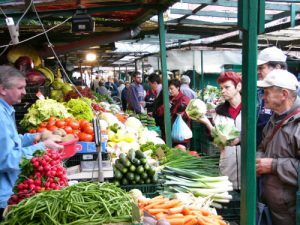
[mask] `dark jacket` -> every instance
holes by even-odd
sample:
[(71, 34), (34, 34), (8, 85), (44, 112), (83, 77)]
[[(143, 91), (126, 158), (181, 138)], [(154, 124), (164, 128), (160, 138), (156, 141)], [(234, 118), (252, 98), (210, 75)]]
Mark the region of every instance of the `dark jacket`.
[(141, 113), (143, 108), (140, 104), (140, 102), (144, 101), (144, 89), (142, 85), (140, 84), (136, 84), (135, 82), (131, 84), (128, 91), (127, 96), (128, 109), (133, 110), (137, 113)]
[(156, 98), (156, 93), (151, 89), (152, 90), (148, 90), (146, 93), (145, 100), (146, 104), (145, 108), (147, 109), (147, 113), (153, 113), (154, 107), (154, 102)]
[(105, 85), (106, 89), (111, 92), (111, 97), (116, 96), (118, 96), (118, 91), (117, 87), (114, 83), (108, 82), (106, 82)]
[(270, 174), (266, 174), (262, 176), (263, 180), (262, 201), (268, 205), (272, 215), (273, 224), (278, 225), (287, 224), (292, 225), (296, 225), (296, 194), (298, 187), (298, 176), (297, 171), (300, 164), (300, 114), (295, 115), (283, 123), (280, 129), (275, 134), (272, 139), (268, 142), (268, 140), (276, 124), (288, 114), (299, 108), (300, 108), (300, 100), (299, 96), (289, 111), (284, 115), (280, 116), (273, 114), (263, 131), (263, 139), (258, 149), (257, 157), (262, 158), (273, 158), (272, 165), (272, 170)]

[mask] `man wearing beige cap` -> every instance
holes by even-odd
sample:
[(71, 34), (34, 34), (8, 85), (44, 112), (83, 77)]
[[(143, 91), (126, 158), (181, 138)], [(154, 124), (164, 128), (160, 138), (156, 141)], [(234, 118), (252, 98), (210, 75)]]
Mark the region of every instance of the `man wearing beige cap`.
[(273, 114), (263, 130), (263, 138), (261, 143), (258, 148), (256, 164), (256, 168), (257, 176), (262, 178), (262, 188), (260, 197), (263, 202), (268, 205), (271, 212), (272, 220), (274, 225), (281, 225), (285, 224), (296, 225), (295, 213), (296, 215), (296, 192), (298, 187), (297, 172), (300, 162), (300, 99), (297, 95), (298, 81), (294, 75), (285, 70), (274, 69), (262, 80), (257, 82), (257, 86), (264, 89), (264, 99), (266, 107), (272, 110)]
[[(282, 69), (286, 70), (287, 69), (286, 58), (287, 58), (285, 54), (278, 48), (274, 46), (272, 47), (266, 48), (261, 51), (258, 56), (257, 64), (258, 80), (262, 80), (266, 77), (268, 73), (275, 69)], [(259, 88), (257, 92), (258, 101), (257, 120), (257, 133), (256, 138), (257, 146), (259, 145), (262, 139), (262, 130), (269, 120), (272, 114), (271, 110), (265, 107), (263, 99), (263, 89)]]

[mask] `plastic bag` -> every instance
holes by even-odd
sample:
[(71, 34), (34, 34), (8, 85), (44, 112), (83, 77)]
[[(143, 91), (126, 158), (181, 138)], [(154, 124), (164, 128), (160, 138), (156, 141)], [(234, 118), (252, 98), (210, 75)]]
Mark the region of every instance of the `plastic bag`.
[(177, 117), (173, 125), (172, 126), (172, 133), (171, 131), (172, 140), (176, 142), (181, 142), (185, 140), (185, 139), (189, 139), (192, 138), (192, 132), (191, 130), (186, 123), (185, 123), (180, 114), (177, 114)]

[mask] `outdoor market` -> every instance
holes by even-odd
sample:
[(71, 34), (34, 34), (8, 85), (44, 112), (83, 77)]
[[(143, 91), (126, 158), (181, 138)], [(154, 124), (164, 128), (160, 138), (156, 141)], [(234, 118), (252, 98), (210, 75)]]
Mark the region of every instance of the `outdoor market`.
[(197, 225), (300, 225), (300, 58), (299, 43), (300, 1), (293, 0), (100, 0), (0, 0), (0, 131), (0, 225)]

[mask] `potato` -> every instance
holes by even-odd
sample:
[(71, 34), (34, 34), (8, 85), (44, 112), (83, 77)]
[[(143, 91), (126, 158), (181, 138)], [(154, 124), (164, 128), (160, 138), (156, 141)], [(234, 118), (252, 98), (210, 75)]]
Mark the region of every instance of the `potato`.
[(41, 141), (45, 141), (46, 140), (52, 136), (52, 132), (48, 130), (46, 130), (42, 132), (41, 135), (40, 139)]
[(62, 137), (62, 142), (65, 142), (70, 141), (75, 139), (75, 136), (72, 134), (67, 134), (66, 136)]
[(64, 129), (59, 128), (59, 129), (56, 130), (51, 133), (57, 135), (58, 135), (62, 137), (66, 136), (66, 133)]
[(50, 136), (51, 140), (53, 140), (55, 142), (62, 142), (62, 137), (58, 135), (53, 134)]

